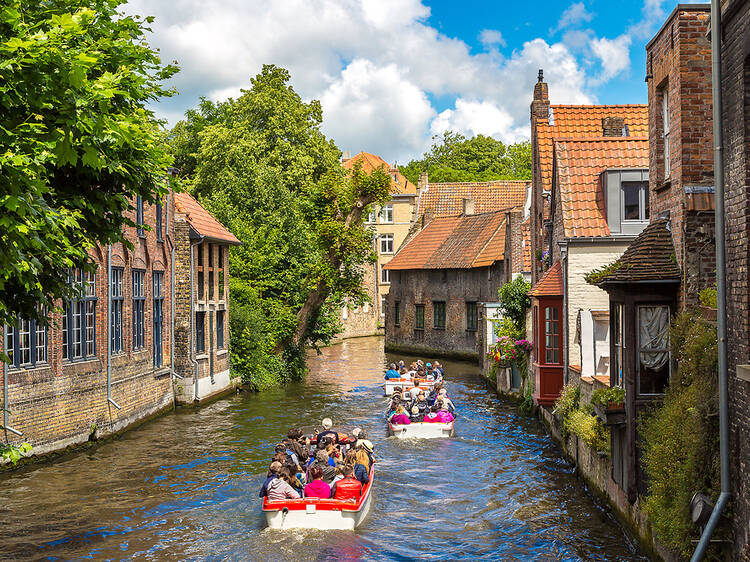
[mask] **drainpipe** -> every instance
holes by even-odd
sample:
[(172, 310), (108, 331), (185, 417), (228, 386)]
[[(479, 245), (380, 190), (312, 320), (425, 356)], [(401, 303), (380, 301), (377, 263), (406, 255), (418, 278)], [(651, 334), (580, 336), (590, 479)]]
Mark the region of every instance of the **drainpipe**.
[(726, 276), (724, 187), (723, 148), (721, 46), (721, 9), (719, 0), (711, 0), (712, 85), (715, 197), (715, 217), (717, 308), (718, 373), (721, 479), (721, 493), (690, 561), (697, 562), (703, 558), (715, 528), (731, 495), (729, 455), (728, 375), (726, 329)]
[(108, 342), (107, 365), (107, 402), (113, 405), (118, 410), (122, 409), (112, 397), (111, 392), (111, 366), (112, 344), (112, 262), (112, 246), (108, 244), (107, 265), (108, 308), (107, 337)]
[(568, 354), (569, 356), (568, 341), (568, 294), (567, 290), (568, 286), (568, 275), (567, 258), (568, 248), (567, 241), (561, 241), (559, 244), (561, 255), (561, 259), (563, 286), (563, 316), (562, 320), (563, 354), (563, 365), (564, 385), (567, 385), (569, 381)]
[(182, 380), (184, 377), (176, 373), (174, 366), (175, 360), (175, 291), (175, 258), (176, 248), (169, 230), (169, 219), (171, 207), (171, 194), (167, 194), (166, 217), (166, 236), (170, 246), (171, 255), (170, 268), (170, 360), (170, 371), (173, 380), (178, 379)]
[[(10, 412), (8, 408), (8, 386), (9, 382), (8, 377), (8, 364), (3, 361), (3, 428), (6, 432), (8, 431), (22, 437), (23, 433), (9, 426), (9, 414)], [(7, 332), (7, 325), (5, 328)]]
[(189, 358), (194, 367), (194, 400), (196, 403), (199, 399), (198, 382), (198, 376), (199, 366), (195, 357), (195, 343), (196, 339), (194, 321), (194, 250), (195, 246), (203, 242), (205, 236), (201, 236), (197, 241), (190, 243), (190, 304), (191, 302), (190, 311), (190, 340), (191, 344), (190, 347)]

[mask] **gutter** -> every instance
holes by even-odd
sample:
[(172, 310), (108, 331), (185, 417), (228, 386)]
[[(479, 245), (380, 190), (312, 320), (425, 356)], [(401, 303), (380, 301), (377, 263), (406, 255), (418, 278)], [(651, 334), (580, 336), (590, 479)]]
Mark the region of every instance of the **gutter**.
[(178, 379), (182, 380), (184, 377), (176, 373), (174, 366), (175, 362), (175, 298), (176, 294), (175, 283), (175, 256), (176, 248), (171, 237), (169, 227), (169, 220), (172, 202), (171, 197), (172, 191), (167, 195), (166, 216), (166, 237), (169, 243), (171, 252), (170, 265), (170, 358), (170, 372), (173, 380)]
[(199, 398), (198, 385), (198, 374), (199, 366), (195, 357), (195, 347), (196, 339), (194, 315), (195, 317), (194, 305), (194, 248), (205, 240), (203, 235), (195, 241), (190, 243), (190, 327), (191, 341), (190, 350), (188, 356), (194, 368), (194, 402), (198, 402)]
[(109, 243), (107, 253), (107, 264), (108, 308), (107, 337), (108, 342), (107, 365), (107, 400), (108, 404), (112, 404), (118, 410), (122, 409), (112, 397), (111, 390), (111, 367), (112, 345), (112, 247)]
[(713, 107), (714, 173), (715, 185), (715, 219), (717, 310), (718, 370), (721, 492), (690, 561), (697, 562), (703, 559), (713, 533), (731, 496), (729, 445), (728, 384), (727, 346), (725, 229), (724, 184), (722, 101), (721, 11), (720, 0), (711, 0), (712, 89)]

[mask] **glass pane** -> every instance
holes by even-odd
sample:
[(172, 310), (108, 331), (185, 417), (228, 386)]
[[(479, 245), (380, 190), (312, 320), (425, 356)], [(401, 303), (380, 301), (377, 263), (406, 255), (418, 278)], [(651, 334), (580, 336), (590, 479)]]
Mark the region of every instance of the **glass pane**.
[(640, 183), (631, 182), (623, 182), (622, 186), (623, 200), (623, 220), (640, 220), (639, 204), (641, 187)]

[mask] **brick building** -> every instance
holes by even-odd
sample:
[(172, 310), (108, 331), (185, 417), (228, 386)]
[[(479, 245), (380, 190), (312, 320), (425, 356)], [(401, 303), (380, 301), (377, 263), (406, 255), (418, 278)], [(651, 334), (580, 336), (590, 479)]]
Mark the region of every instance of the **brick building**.
[[(506, 237), (511, 235), (510, 226), (514, 224), (516, 237), (520, 239), (520, 209), (477, 214), (467, 212), (461, 215), (435, 218), (409, 239), (387, 266), (392, 276), (392, 285), (387, 299), (386, 328), (386, 348), (427, 354), (460, 356), (476, 359), (481, 348), (479, 323), (481, 304), (496, 300), (499, 287), (511, 278), (510, 263), (505, 261), (506, 247), (513, 253), (513, 244), (507, 244)], [(520, 257), (520, 243), (516, 243), (515, 253)]]
[(185, 329), (173, 331), (173, 319), (184, 324), (186, 294), (175, 291), (176, 285), (185, 283), (186, 270), (178, 264), (190, 250), (188, 221), (178, 202), (185, 195), (170, 193), (159, 205), (145, 205), (137, 198), (130, 218), (138, 224), (148, 225), (150, 229), (126, 227), (124, 234), (132, 249), (121, 243), (91, 249), (90, 254), (97, 268), (94, 273), (70, 272), (71, 283), (82, 284), (81, 297), (63, 304), (52, 313), (48, 329), (21, 318), (17, 327), (4, 326), (0, 343), (11, 357), (10, 365), (4, 364), (3, 390), (4, 421), (10, 441), (31, 443), (34, 454), (45, 454), (117, 432), (175, 405), (175, 393), (172, 376), (189, 350), (184, 345)]
[(750, 560), (750, 331), (750, 287), (748, 279), (750, 268), (750, 194), (748, 190), (750, 185), (750, 3), (746, 0), (723, 0), (722, 5), (722, 56), (723, 132), (726, 229), (725, 233), (727, 268), (727, 321), (730, 415), (730, 456), (734, 460), (731, 474), (734, 539), (733, 551), (736, 560)]
[(228, 261), (229, 247), (240, 243), (238, 239), (222, 225), (188, 193), (176, 193), (175, 198), (175, 218), (174, 222), (176, 253), (175, 260), (175, 373), (181, 378), (176, 385), (175, 397), (178, 402), (185, 403), (199, 402), (230, 389), (229, 324), (229, 274)]
[(342, 338), (382, 334), (385, 316), (385, 300), (391, 284), (389, 272), (384, 267), (390, 260), (406, 238), (415, 213), (417, 196), (417, 188), (402, 175), (397, 167), (390, 165), (378, 156), (365, 152), (361, 152), (352, 158), (344, 157), (341, 162), (345, 169), (351, 169), (358, 163), (364, 172), (369, 173), (379, 168), (384, 169), (391, 177), (391, 200), (383, 206), (374, 206), (365, 223), (375, 231), (374, 248), (377, 258), (376, 263), (365, 266), (364, 285), (372, 304), (366, 303), (360, 307), (345, 306), (342, 310), (341, 317), (343, 329)]

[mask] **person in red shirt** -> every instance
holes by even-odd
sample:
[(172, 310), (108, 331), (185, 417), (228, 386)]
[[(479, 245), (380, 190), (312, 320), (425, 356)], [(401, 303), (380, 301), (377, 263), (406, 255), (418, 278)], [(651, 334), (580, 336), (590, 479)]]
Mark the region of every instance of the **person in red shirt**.
[(344, 478), (335, 482), (331, 490), (331, 498), (338, 500), (349, 500), (358, 501), (361, 495), (362, 489), (362, 483), (354, 477), (354, 471), (353, 467), (349, 465), (345, 465), (342, 470)]

